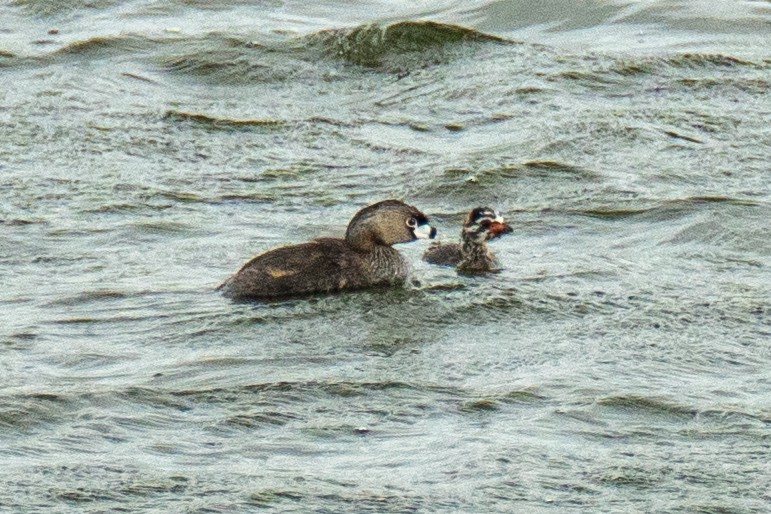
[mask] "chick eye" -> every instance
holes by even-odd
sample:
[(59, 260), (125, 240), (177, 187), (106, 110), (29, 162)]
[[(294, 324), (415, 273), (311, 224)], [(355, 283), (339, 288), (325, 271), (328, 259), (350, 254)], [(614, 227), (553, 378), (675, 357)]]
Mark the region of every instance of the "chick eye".
[(480, 226), (485, 229), (489, 228), (491, 224), (491, 221), (486, 219), (480, 222)]
[(410, 218), (406, 221), (406, 225), (411, 228), (413, 228), (417, 227), (417, 219), (415, 218)]

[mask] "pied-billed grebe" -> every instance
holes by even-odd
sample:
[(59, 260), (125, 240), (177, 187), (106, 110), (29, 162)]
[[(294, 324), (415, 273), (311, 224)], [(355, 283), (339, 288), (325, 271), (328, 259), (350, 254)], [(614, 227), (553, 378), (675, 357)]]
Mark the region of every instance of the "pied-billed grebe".
[(320, 238), (306, 243), (273, 249), (253, 258), (218, 288), (233, 299), (265, 298), (358, 289), (367, 287), (404, 284), (410, 269), (408, 261), (390, 245), (423, 238), (430, 239), (435, 237), (436, 229), (429, 225), (427, 217), (416, 208), (397, 200), (385, 200), (361, 209), (350, 221), (344, 238)]
[(429, 263), (456, 267), (459, 272), (482, 272), (496, 270), (497, 264), (494, 256), (488, 249), (486, 241), (511, 232), (512, 228), (506, 224), (498, 212), (488, 207), (478, 207), (473, 209), (468, 213), (461, 232), (461, 243), (451, 243), (447, 244), (435, 243), (425, 251), (423, 259)]

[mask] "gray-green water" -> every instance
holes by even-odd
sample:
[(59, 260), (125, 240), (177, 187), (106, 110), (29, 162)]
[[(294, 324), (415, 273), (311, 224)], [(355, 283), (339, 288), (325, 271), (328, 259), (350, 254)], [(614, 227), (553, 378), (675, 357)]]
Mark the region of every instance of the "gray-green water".
[[(19, 0), (0, 4), (0, 511), (14, 512), (239, 512), (262, 508), (282, 512), (767, 512), (771, 503), (771, 275), (771, 51), (771, 6), (763, 1), (531, 1), (348, 3), (153, 1), (54, 2)], [(516, 232), (492, 244), (505, 270), (492, 276), (466, 277), (420, 262), (423, 242), (400, 246), (414, 263), (415, 286), (255, 305), (231, 303), (212, 289), (254, 254), (275, 246), (343, 232), (349, 218), (363, 205), (389, 197), (403, 198), (431, 215), (445, 240), (455, 240), (467, 209), (488, 204), (502, 210)]]

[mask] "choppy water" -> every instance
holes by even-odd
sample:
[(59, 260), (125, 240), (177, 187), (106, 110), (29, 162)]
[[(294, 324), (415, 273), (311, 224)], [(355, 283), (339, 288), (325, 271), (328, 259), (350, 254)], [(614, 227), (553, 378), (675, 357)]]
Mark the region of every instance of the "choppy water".
[[(0, 511), (105, 511), (228, 512), (265, 508), (282, 512), (765, 512), (771, 503), (771, 274), (771, 100), (771, 7), (764, 1), (516, 1), (391, 3), (205, 2), (15, 0), (0, 5)], [(363, 205), (388, 197), (401, 197), (433, 216), (443, 239), (454, 240), (468, 208), (488, 204), (503, 210), (516, 232), (492, 244), (505, 270), (493, 276), (467, 277), (420, 262), (421, 242), (400, 247), (413, 260), (417, 282), (413, 287), (261, 304), (232, 304), (212, 289), (252, 255), (275, 246), (343, 232), (348, 219)]]

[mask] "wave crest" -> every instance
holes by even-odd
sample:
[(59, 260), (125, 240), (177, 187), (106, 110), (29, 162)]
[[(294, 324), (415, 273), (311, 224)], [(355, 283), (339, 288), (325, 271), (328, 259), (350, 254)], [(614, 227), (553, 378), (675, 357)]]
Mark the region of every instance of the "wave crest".
[(311, 36), (311, 39), (319, 40), (324, 46), (328, 53), (353, 64), (369, 67), (380, 67), (387, 58), (405, 54), (423, 52), (461, 42), (507, 43), (505, 39), (460, 26), (430, 21), (403, 21), (389, 25), (369, 24), (349, 29), (340, 29), (323, 31)]

